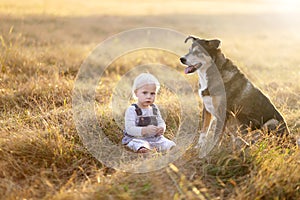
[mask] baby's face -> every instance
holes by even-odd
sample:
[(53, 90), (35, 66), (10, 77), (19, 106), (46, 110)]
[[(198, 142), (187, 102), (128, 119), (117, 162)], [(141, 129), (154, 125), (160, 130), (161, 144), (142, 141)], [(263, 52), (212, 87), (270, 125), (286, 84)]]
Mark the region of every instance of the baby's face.
[(139, 107), (143, 108), (147, 108), (152, 104), (154, 103), (156, 94), (156, 85), (154, 84), (147, 84), (139, 88), (135, 91), (135, 94), (138, 99), (138, 103)]

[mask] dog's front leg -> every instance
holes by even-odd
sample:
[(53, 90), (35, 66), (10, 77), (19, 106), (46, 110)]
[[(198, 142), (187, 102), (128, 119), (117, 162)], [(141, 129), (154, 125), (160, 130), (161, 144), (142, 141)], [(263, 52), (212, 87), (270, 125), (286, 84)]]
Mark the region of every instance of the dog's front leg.
[(211, 121), (212, 116), (211, 113), (209, 113), (206, 109), (204, 105), (202, 115), (202, 126), (199, 138), (198, 143), (195, 148), (201, 148), (201, 146), (205, 143), (206, 139), (207, 131), (209, 129)]
[(211, 120), (207, 131), (205, 134), (201, 135), (200, 136), (198, 145), (200, 146), (199, 158), (203, 158), (208, 155), (208, 154), (213, 148), (217, 142), (221, 132), (222, 132), (222, 128), (221, 120), (214, 116), (211, 116)]
[[(202, 158), (206, 156), (214, 147), (218, 142), (219, 141), (223, 131), (224, 125), (224, 120), (225, 116), (224, 113), (225, 113), (222, 106), (222, 98), (220, 97), (213, 97), (212, 100), (213, 109), (211, 109), (209, 124), (207, 129), (206, 134), (204, 134), (200, 135), (199, 143), (200, 147), (199, 157)], [(206, 126), (208, 125), (207, 121), (205, 125)]]
[(203, 107), (202, 118), (202, 126), (201, 133), (206, 133), (210, 124), (211, 118), (212, 115), (206, 110), (205, 106)]

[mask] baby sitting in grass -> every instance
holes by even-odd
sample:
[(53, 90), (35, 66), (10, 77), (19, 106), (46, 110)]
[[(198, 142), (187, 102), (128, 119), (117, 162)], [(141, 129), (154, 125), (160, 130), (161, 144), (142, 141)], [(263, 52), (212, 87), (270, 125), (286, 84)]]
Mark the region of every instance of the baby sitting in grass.
[(122, 140), (122, 143), (135, 152), (142, 153), (147, 153), (151, 151), (156, 150), (160, 152), (164, 152), (169, 150), (176, 145), (174, 142), (168, 139), (163, 136), (166, 128), (166, 125), (157, 106), (154, 103), (156, 95), (160, 87), (159, 81), (152, 74), (148, 73), (142, 73), (135, 78), (132, 89), (133, 95), (137, 102), (128, 107), (125, 114), (125, 125), (124, 136)]

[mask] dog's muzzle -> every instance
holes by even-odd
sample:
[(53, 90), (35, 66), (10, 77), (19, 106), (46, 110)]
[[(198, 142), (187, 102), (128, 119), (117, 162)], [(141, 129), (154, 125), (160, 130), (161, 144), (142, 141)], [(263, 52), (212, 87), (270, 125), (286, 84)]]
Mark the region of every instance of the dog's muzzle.
[(182, 64), (187, 65), (189, 66), (185, 68), (185, 74), (192, 73), (196, 71), (196, 70), (203, 64), (199, 63), (195, 65), (190, 65), (190, 67), (187, 63), (187, 59), (185, 57), (181, 57), (180, 60)]

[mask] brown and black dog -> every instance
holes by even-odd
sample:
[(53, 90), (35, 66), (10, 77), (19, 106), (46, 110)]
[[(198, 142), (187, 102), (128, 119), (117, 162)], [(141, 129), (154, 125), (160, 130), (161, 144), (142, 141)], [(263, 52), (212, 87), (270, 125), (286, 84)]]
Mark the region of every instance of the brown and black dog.
[[(201, 149), (200, 157), (205, 156), (213, 147), (222, 134), (224, 126), (230, 117), (234, 116), (242, 132), (266, 127), (270, 130), (275, 131), (279, 135), (289, 134), (289, 130), (283, 117), (267, 97), (246, 78), (232, 61), (225, 57), (219, 48), (220, 44), (220, 40), (215, 39), (211, 40), (200, 39), (193, 36), (188, 36), (185, 41), (192, 40), (192, 45), (188, 53), (180, 58), (181, 63), (188, 66), (184, 69), (186, 74), (190, 73), (197, 72), (199, 76), (199, 94), (203, 102), (203, 112), (202, 117), (203, 123), (198, 145)], [(210, 139), (210, 144), (208, 144)]]

